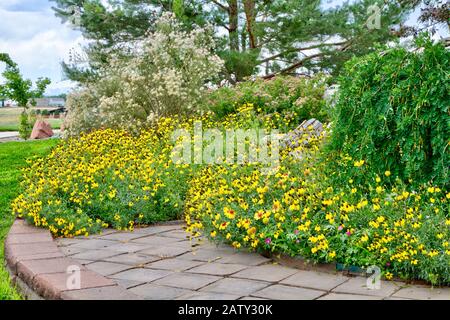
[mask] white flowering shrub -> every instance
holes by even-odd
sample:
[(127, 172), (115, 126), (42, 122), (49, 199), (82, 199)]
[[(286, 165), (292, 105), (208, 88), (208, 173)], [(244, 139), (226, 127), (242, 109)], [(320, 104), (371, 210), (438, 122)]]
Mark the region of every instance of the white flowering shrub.
[[(135, 132), (150, 122), (156, 117), (172, 114), (180, 114), (195, 111), (197, 106), (206, 92), (208, 82), (215, 80), (223, 67), (223, 62), (214, 52), (215, 45), (211, 30), (198, 27), (188, 32), (184, 30), (173, 14), (164, 14), (156, 23), (156, 30), (134, 46), (133, 53), (130, 58), (116, 58), (107, 69), (102, 70), (102, 79), (84, 90), (75, 93), (68, 98), (68, 117), (65, 125), (68, 135), (75, 135), (87, 130), (99, 127), (122, 128)], [(86, 112), (93, 114), (86, 116)]]
[(100, 119), (98, 116), (98, 111), (99, 97), (94, 93), (93, 89), (88, 88), (84, 88), (70, 93), (67, 97), (66, 105), (68, 112), (66, 116), (62, 127), (63, 129), (63, 136), (71, 136), (78, 135), (82, 132), (88, 131), (94, 128), (98, 128), (100, 125)]

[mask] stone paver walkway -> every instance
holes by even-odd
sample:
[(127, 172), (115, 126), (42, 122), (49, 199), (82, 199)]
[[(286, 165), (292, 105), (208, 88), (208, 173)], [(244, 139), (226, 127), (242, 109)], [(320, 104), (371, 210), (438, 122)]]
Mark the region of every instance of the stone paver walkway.
[(7, 131), (3, 132), (0, 132), (0, 139), (5, 138), (9, 138), (19, 136), (19, 132), (17, 131)]
[[(24, 139), (20, 138), (19, 133), (18, 131), (7, 131), (3, 132), (0, 132), (0, 143), (4, 142), (19, 141), (25, 141)], [(54, 136), (51, 138), (55, 138), (59, 136), (61, 132), (60, 129), (54, 129), (53, 132), (54, 132)]]
[(223, 299), (227, 300), (240, 299), (246, 300), (273, 299), (307, 299), (332, 300), (341, 299), (345, 300), (366, 299), (376, 300), (387, 299), (443, 299), (450, 300), (450, 288), (430, 288), (426, 286), (413, 286), (402, 283), (382, 281), (380, 290), (371, 290), (366, 287), (366, 278), (299, 270), (278, 265), (269, 259), (256, 254), (236, 251), (229, 247), (215, 245), (205, 241), (199, 246), (197, 242), (191, 243), (181, 224), (154, 226), (136, 230), (132, 232), (122, 232), (107, 230), (101, 235), (95, 235), (88, 238), (64, 239), (57, 240), (58, 245), (65, 254), (78, 261), (87, 268), (110, 279), (134, 295), (147, 299)]

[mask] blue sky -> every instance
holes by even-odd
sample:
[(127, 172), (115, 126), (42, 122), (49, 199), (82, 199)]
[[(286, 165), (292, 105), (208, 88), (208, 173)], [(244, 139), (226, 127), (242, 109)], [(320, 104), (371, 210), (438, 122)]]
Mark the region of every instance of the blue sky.
[[(45, 76), (51, 79), (52, 83), (47, 90), (47, 94), (56, 94), (67, 91), (75, 85), (71, 82), (63, 79), (60, 62), (68, 59), (70, 49), (79, 50), (84, 41), (80, 32), (72, 30), (68, 25), (62, 25), (59, 18), (55, 17), (51, 7), (53, 3), (47, 0), (0, 0), (0, 52), (7, 52), (19, 64), (22, 74), (27, 78), (35, 80), (40, 76)], [(324, 7), (336, 5), (343, 2), (343, 0), (324, 0)], [(413, 24), (419, 12), (416, 12), (408, 22)]]
[(60, 24), (60, 19), (55, 16), (51, 8), (52, 3), (47, 0), (0, 0), (0, 52), (4, 52), (9, 53), (12, 59), (18, 63), (24, 77), (34, 80), (40, 76), (45, 76), (51, 79), (52, 83), (48, 89), (46, 94), (57, 94), (66, 91), (74, 85), (68, 81), (63, 81), (63, 78), (60, 65), (61, 60), (68, 59), (69, 50), (73, 48), (79, 48), (83, 40), (82, 35), (68, 26)]

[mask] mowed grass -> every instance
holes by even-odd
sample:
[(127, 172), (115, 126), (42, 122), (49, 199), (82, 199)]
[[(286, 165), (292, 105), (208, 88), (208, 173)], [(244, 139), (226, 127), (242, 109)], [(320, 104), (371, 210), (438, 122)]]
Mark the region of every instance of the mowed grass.
[[(0, 131), (18, 131), (19, 127), (19, 117), (23, 109), (18, 107), (4, 107), (0, 109)], [(58, 118), (54, 119), (55, 118), (47, 118), (43, 119), (51, 124), (52, 129), (59, 129), (61, 125), (63, 120)]]
[(9, 275), (4, 266), (4, 240), (14, 219), (11, 213), (10, 204), (13, 199), (19, 194), (20, 190), (19, 182), (21, 173), (19, 169), (26, 166), (26, 159), (43, 156), (50, 151), (50, 149), (58, 143), (57, 139), (25, 142), (14, 142), (0, 143), (0, 262), (0, 300), (20, 299), (21, 297), (11, 285)]

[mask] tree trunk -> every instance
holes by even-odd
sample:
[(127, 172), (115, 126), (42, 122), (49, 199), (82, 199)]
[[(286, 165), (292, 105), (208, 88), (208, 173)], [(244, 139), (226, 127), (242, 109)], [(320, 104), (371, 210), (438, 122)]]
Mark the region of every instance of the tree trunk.
[(238, 27), (239, 19), (238, 0), (228, 0), (229, 18), (229, 32), (230, 50), (233, 51), (239, 51), (239, 40)]
[(254, 26), (256, 14), (255, 9), (255, 0), (244, 0), (244, 9), (246, 17), (246, 21), (247, 31), (249, 38), (249, 45), (251, 49), (255, 49), (257, 45), (256, 42), (256, 38), (254, 32)]

